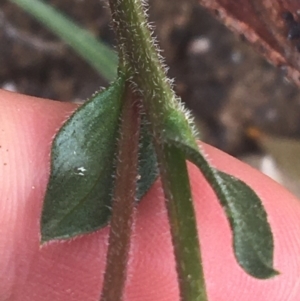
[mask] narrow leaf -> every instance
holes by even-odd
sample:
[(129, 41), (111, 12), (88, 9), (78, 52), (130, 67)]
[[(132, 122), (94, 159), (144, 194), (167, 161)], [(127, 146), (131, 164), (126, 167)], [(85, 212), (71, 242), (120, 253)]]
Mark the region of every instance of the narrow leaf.
[(267, 219), (267, 215), (259, 198), (253, 190), (243, 182), (235, 178), (217, 170), (210, 166), (205, 157), (200, 151), (195, 141), (195, 135), (191, 129), (189, 117), (185, 113), (174, 109), (169, 114), (164, 123), (164, 141), (168, 144), (174, 145), (184, 153), (187, 159), (197, 165), (208, 181), (214, 190), (225, 211), (233, 232), (233, 245), (236, 258), (240, 266), (249, 274), (259, 279), (269, 278), (277, 274), (273, 267), (273, 236)]
[(57, 10), (52, 6), (42, 1), (36, 0), (9, 0), (11, 1), (33, 16), (69, 45), (97, 71), (105, 77), (109, 81), (113, 80), (117, 73), (117, 56), (113, 49), (98, 40), (87, 30), (79, 26), (66, 16)]

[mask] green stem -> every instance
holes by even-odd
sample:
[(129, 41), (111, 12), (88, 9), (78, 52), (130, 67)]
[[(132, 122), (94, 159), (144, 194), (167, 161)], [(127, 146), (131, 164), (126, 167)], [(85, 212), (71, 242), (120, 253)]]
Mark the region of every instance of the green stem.
[(137, 101), (127, 84), (127, 92), (124, 100), (121, 125), (120, 132), (119, 149), (116, 174), (115, 188), (112, 209), (112, 217), (110, 223), (110, 229), (108, 251), (102, 292), (100, 301), (121, 301), (122, 299), (126, 280), (130, 246), (130, 240), (133, 224), (138, 172), (138, 148), (139, 136), (140, 116)]
[(196, 301), (202, 301), (207, 300), (206, 294), (205, 283), (199, 246), (195, 215), (184, 154), (179, 149), (173, 146), (166, 146), (164, 150), (164, 159), (162, 176), (166, 196), (168, 213), (177, 267), (177, 271), (179, 276), (179, 283), (181, 300)]
[(142, 94), (144, 98), (144, 102), (147, 112), (149, 112), (148, 116), (158, 135), (163, 129), (162, 123), (169, 110), (169, 106), (175, 106), (176, 98), (175, 94), (170, 85), (161, 62), (162, 60), (157, 52), (157, 48), (154, 44), (149, 30), (147, 26), (146, 18), (142, 8), (140, 0), (109, 0), (110, 4), (119, 44), (125, 51), (125, 57), (130, 66), (133, 77), (133, 81), (137, 84), (137, 88)]
[(171, 109), (178, 108), (177, 100), (168, 80), (147, 25), (143, 8), (139, 0), (109, 0), (120, 47), (124, 48), (123, 53), (132, 73), (132, 80), (143, 97), (143, 103), (150, 123), (163, 186), (165, 195), (174, 249), (179, 281), (181, 300), (190, 301), (206, 301), (207, 299), (198, 237), (195, 216), (192, 202), (185, 157), (177, 148), (166, 146), (163, 136), (164, 130), (164, 121)]

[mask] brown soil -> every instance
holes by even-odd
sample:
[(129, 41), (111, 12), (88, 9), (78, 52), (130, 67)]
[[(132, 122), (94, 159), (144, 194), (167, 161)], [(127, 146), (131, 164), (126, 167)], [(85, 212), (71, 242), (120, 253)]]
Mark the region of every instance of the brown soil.
[[(194, 1), (172, 0), (172, 6), (169, 1), (150, 0), (150, 18), (157, 26), (156, 33), (170, 69), (169, 74), (175, 78), (177, 92), (194, 112), (201, 127), (204, 139), (222, 149), (235, 155), (253, 151), (257, 145), (247, 136), (247, 128), (254, 126), (264, 131), (279, 135), (300, 137), (300, 100), (298, 90), (287, 81), (282, 73), (274, 68), (252, 50), (242, 38), (234, 35), (216, 21)], [(22, 93), (64, 101), (86, 99), (101, 86), (107, 85), (106, 81), (66, 45), (15, 5), (6, 0), (0, 2), (0, 87), (15, 90)], [(109, 24), (110, 16), (105, 1), (93, 0), (86, 1), (74, 0), (48, 0), (55, 6), (110, 45), (114, 45), (114, 36)]]

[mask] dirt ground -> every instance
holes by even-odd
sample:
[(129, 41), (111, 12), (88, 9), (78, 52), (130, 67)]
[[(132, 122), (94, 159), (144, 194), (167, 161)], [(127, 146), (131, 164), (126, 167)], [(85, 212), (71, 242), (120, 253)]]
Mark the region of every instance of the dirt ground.
[[(175, 80), (177, 92), (196, 115), (204, 140), (234, 155), (240, 155), (259, 151), (256, 141), (252, 140), (248, 134), (249, 127), (255, 127), (265, 132), (288, 137), (300, 137), (300, 104), (299, 91), (285, 79), (281, 71), (274, 68), (252, 50), (242, 36), (235, 36), (193, 1), (173, 0), (170, 6), (170, 1), (150, 0), (150, 19), (156, 23), (156, 33), (167, 63), (170, 67), (169, 73)], [(101, 86), (106, 86), (108, 83), (66, 45), (15, 5), (6, 0), (1, 0), (0, 5), (0, 87), (31, 95), (65, 101), (72, 101), (86, 99)], [(110, 26), (110, 16), (105, 1), (93, 0), (86, 1), (74, 0), (51, 0), (47, 1), (64, 12), (95, 35), (110, 45), (114, 45), (114, 36)]]

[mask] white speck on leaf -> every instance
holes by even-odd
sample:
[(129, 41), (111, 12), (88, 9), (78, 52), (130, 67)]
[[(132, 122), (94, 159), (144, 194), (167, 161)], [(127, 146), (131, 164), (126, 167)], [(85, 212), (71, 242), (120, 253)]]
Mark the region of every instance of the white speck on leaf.
[(86, 167), (85, 169), (82, 165), (82, 167), (78, 167), (77, 169), (78, 175), (83, 176), (84, 176), (84, 172), (86, 171)]

